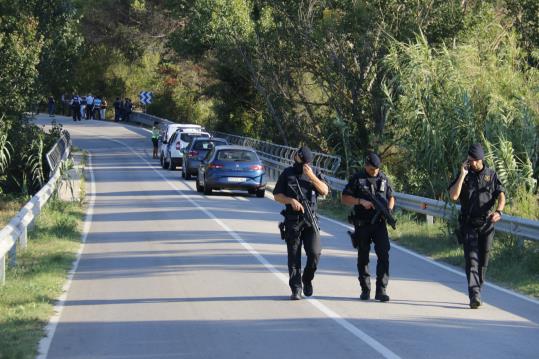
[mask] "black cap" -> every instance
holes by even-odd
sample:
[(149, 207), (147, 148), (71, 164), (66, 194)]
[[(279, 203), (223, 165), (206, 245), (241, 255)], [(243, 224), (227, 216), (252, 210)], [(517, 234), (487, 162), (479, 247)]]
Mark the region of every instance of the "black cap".
[(482, 145), (479, 143), (474, 143), (476, 144), (472, 144), (469, 148), (468, 155), (472, 157), (476, 160), (483, 160), (484, 158), (484, 151)]
[(381, 160), (379, 156), (376, 153), (372, 152), (371, 152), (367, 155), (366, 160), (366, 164), (368, 164), (376, 168), (379, 168), (381, 164)]
[(303, 147), (299, 148), (297, 153), (301, 160), (305, 163), (309, 163), (313, 161), (314, 157), (314, 155), (313, 154), (308, 146), (301, 146)]

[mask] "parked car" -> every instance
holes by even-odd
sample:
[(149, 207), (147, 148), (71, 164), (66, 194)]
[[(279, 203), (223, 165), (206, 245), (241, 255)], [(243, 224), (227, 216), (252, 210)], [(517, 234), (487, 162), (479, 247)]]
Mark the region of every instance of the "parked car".
[(227, 139), (217, 138), (195, 137), (191, 143), (182, 150), (183, 152), (182, 177), (188, 180), (191, 179), (192, 174), (193, 175), (197, 176), (200, 163), (205, 157), (208, 152), (216, 146), (224, 145), (228, 145)]
[(164, 160), (166, 153), (167, 148), (171, 137), (175, 134), (176, 131), (183, 129), (192, 129), (201, 132), (205, 131), (200, 125), (192, 124), (181, 124), (174, 123), (170, 124), (166, 124), (161, 127), (160, 135), (159, 148), (158, 147), (160, 162), (165, 169)]
[(207, 195), (211, 194), (213, 190), (225, 189), (246, 190), (251, 194), (256, 194), (257, 197), (264, 197), (266, 182), (265, 169), (263, 164), (254, 149), (242, 146), (228, 145), (223, 146), (216, 146), (206, 154), (199, 167), (196, 185), (197, 192), (203, 192)]
[(170, 170), (174, 170), (178, 166), (183, 166), (183, 154), (182, 149), (191, 143), (192, 139), (196, 137), (204, 137), (209, 138), (210, 134), (206, 132), (200, 132), (194, 129), (187, 128), (185, 129), (180, 129), (174, 133), (170, 139), (166, 149), (165, 156), (163, 160), (163, 168), (167, 168)]

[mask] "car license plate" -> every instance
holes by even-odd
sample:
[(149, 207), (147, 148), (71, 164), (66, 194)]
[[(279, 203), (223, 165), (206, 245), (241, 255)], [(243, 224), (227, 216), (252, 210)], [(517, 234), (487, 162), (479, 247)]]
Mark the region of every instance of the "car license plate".
[(231, 182), (245, 182), (246, 180), (246, 178), (240, 177), (230, 177), (227, 179)]

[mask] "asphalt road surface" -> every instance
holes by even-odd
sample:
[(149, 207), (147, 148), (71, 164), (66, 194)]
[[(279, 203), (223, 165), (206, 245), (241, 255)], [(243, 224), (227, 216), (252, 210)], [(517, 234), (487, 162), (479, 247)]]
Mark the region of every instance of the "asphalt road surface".
[[(91, 220), (82, 253), (68, 290), (59, 307), (61, 311), (49, 327), (49, 335), (41, 344), (42, 358), (257, 358), (261, 359), (310, 358), (539, 358), (539, 302), (490, 286), (483, 290), (484, 304), (479, 310), (469, 310), (465, 279), (460, 270), (436, 265), (393, 244), (390, 254), (391, 275), (388, 291), (392, 301), (386, 303), (358, 301), (360, 292), (356, 270), (356, 258), (343, 225), (326, 219), (321, 220), (323, 250), (319, 269), (314, 281), (314, 296), (308, 300), (290, 301), (285, 246), (278, 234), (281, 205), (268, 198), (257, 198), (241, 193), (226, 192), (205, 196), (196, 192), (195, 182), (182, 180), (179, 171), (163, 170), (152, 157), (149, 131), (132, 126), (96, 121), (74, 122), (70, 119), (57, 117), (71, 133), (74, 145), (90, 152), (92, 176), (88, 178)], [(375, 273), (376, 256), (371, 252), (371, 273)], [(41, 117), (39, 123), (49, 123), (49, 118)]]

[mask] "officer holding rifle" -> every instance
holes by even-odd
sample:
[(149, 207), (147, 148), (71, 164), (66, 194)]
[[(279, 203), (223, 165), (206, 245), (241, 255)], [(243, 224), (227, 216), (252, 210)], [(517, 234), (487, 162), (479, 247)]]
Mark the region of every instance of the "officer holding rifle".
[[(308, 146), (302, 146), (294, 156), (294, 165), (285, 169), (279, 177), (273, 192), (276, 201), (287, 206), (281, 213), (286, 218), (280, 225), (282, 239), (286, 240), (288, 255), (289, 283), (292, 292), (290, 300), (298, 300), (302, 298), (301, 291), (306, 296), (311, 296), (313, 292), (312, 280), (316, 271), (321, 253), (319, 226), (317, 214), (317, 197), (327, 195), (329, 188), (321, 173), (315, 173), (310, 165), (314, 157)], [(307, 261), (302, 276), (301, 267), (301, 250), (303, 244), (307, 257)]]
[(377, 256), (376, 279), (376, 288), (375, 299), (382, 302), (386, 302), (390, 299), (386, 292), (389, 276), (389, 255), (390, 245), (386, 223), (395, 228), (395, 221), (392, 215), (392, 211), (395, 205), (395, 201), (392, 188), (388, 179), (380, 170), (381, 161), (378, 155), (371, 152), (366, 158), (364, 168), (351, 177), (343, 192), (342, 203), (353, 207), (353, 212), (349, 219), (354, 224), (355, 232), (350, 233), (353, 245), (358, 251), (357, 267), (361, 289), (360, 300), (369, 300), (371, 288), (369, 268), (368, 269), (370, 246), (372, 241)]

